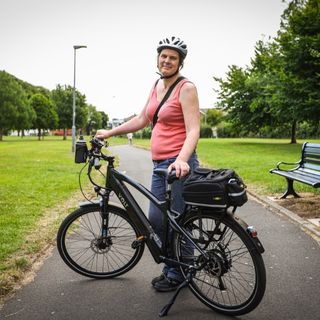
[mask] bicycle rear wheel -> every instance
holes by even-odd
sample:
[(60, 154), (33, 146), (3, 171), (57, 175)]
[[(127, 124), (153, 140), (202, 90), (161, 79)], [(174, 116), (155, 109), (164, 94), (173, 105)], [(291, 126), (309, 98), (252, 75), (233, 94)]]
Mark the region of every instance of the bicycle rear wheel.
[[(188, 231), (194, 241), (207, 253), (209, 260), (206, 260), (204, 256), (192, 246), (185, 236), (176, 234), (175, 247), (178, 260), (187, 263), (191, 263), (202, 267), (196, 273), (189, 284), (191, 291), (206, 305), (216, 311), (224, 314), (233, 316), (245, 314), (253, 310), (260, 302), (264, 295), (266, 283), (266, 275), (264, 263), (261, 255), (255, 247), (252, 241), (247, 233), (236, 221), (225, 214), (219, 214), (212, 212), (204, 213), (190, 212), (186, 217), (183, 224), (184, 229)], [(182, 269), (182, 273), (186, 276), (187, 271)]]
[(62, 222), (57, 235), (57, 245), (59, 253), (65, 263), (74, 271), (85, 276), (93, 278), (110, 278), (118, 276), (127, 272), (133, 268), (139, 261), (144, 251), (144, 243), (132, 249), (132, 244), (138, 237), (138, 232), (134, 224), (128, 218), (125, 211), (114, 206), (110, 206), (106, 216), (108, 223), (107, 231), (103, 231), (102, 225), (103, 223), (99, 205), (93, 205), (82, 207), (73, 212)]

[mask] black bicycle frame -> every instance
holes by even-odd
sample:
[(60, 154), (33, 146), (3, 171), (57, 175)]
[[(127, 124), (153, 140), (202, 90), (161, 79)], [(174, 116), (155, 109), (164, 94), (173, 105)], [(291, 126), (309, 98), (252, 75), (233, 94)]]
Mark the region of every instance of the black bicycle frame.
[[(144, 237), (147, 245), (154, 259), (157, 263), (168, 262), (187, 267), (187, 265), (162, 255), (165, 253), (161, 249), (161, 244), (157, 243), (158, 236), (153, 229), (149, 221), (141, 208), (132, 195), (125, 184), (126, 182), (142, 194), (158, 207), (167, 217), (173, 229), (182, 234), (191, 242), (195, 249), (201, 252), (206, 258), (207, 255), (180, 226), (170, 214), (170, 208), (167, 208), (168, 202), (166, 201), (161, 201), (151, 193), (151, 192), (138, 182), (116, 170), (113, 166), (113, 163), (108, 162), (106, 181), (106, 189), (114, 191), (119, 200), (127, 212), (129, 217), (137, 227), (142, 236)], [(108, 206), (108, 203), (103, 204)]]

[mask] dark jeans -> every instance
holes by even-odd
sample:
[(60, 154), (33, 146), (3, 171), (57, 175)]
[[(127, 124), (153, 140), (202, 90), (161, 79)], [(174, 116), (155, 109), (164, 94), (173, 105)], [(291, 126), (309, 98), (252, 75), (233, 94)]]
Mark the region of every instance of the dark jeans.
[[(180, 213), (184, 212), (185, 207), (185, 203), (182, 197), (182, 191), (184, 179), (179, 179), (174, 182), (172, 186), (172, 199), (171, 208), (176, 211)], [(162, 213), (154, 204), (150, 203), (149, 215), (149, 219), (155, 232), (156, 232), (162, 241), (163, 241)], [(166, 184), (166, 179), (154, 173), (153, 172), (151, 186), (151, 190), (159, 200), (165, 200)], [(168, 277), (179, 281), (184, 280), (179, 270), (166, 265), (163, 270), (164, 274)], [(174, 157), (166, 160), (160, 161), (154, 161), (154, 169), (161, 168), (168, 168), (170, 164), (174, 162), (176, 158)], [(193, 154), (190, 158), (188, 162), (191, 171), (192, 170), (199, 166), (199, 163), (196, 154)]]

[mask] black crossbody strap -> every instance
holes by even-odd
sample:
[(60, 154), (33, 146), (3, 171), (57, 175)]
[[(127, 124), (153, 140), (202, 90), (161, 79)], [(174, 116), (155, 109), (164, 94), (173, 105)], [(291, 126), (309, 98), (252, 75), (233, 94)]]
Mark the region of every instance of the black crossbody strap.
[[(158, 114), (160, 110), (160, 109), (165, 102), (168, 98), (172, 92), (174, 88), (181, 80), (186, 79), (183, 77), (179, 77), (170, 87), (160, 103), (157, 109), (154, 114), (153, 119), (153, 128), (156, 124), (158, 119)], [(156, 85), (158, 83), (157, 81)]]

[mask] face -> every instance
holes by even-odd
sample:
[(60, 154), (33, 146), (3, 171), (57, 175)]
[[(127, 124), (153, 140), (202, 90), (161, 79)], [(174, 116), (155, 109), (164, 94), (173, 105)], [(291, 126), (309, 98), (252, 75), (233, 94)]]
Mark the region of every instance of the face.
[(158, 68), (161, 74), (165, 76), (169, 76), (175, 73), (179, 67), (180, 65), (180, 59), (179, 54), (177, 51), (170, 49), (163, 49), (160, 53), (158, 59)]

